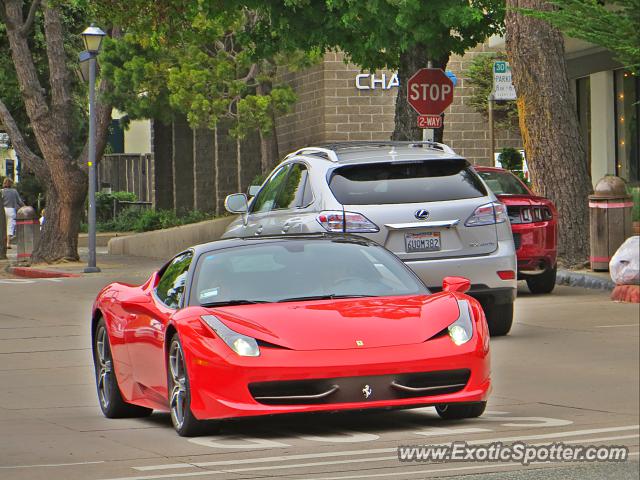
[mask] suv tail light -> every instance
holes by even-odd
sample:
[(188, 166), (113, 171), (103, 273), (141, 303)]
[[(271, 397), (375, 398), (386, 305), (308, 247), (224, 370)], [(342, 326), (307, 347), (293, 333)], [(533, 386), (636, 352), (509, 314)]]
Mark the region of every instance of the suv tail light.
[(472, 215), (466, 220), (465, 225), (468, 226), (475, 226), (488, 225), (500, 223), (504, 223), (508, 219), (506, 206), (504, 204), (497, 202), (493, 202), (488, 204), (482, 205), (476, 208)]
[(332, 211), (323, 211), (317, 216), (317, 220), (323, 228), (329, 232), (338, 233), (374, 233), (379, 231), (379, 227), (372, 222), (363, 215), (359, 213), (352, 212)]

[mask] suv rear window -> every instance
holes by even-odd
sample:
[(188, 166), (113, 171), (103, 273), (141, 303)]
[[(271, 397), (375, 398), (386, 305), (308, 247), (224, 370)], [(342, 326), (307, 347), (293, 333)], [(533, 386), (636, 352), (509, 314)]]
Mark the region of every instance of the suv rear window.
[(467, 161), (462, 159), (449, 159), (447, 160), (429, 160), (409, 162), (397, 162), (351, 165), (338, 168), (334, 171), (329, 182), (330, 189), (340, 203), (347, 205), (414, 203), (454, 200), (486, 196), (487, 192), (480, 179), (471, 170)]

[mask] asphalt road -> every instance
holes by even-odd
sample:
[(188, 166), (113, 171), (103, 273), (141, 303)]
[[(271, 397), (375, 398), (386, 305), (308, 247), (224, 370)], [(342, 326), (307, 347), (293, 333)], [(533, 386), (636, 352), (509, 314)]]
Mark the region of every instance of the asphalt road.
[[(168, 414), (155, 414), (145, 419), (109, 420), (102, 417), (96, 400), (88, 326), (90, 305), (99, 288), (115, 278), (135, 283), (143, 281), (154, 262), (126, 262), (93, 277), (31, 280), (0, 279), (0, 479), (120, 479), (201, 478), (230, 479), (283, 478), (312, 480), (393, 479), (443, 477), (533, 479), (550, 478), (638, 478), (639, 424), (639, 306), (609, 302), (607, 293), (561, 286), (550, 296), (532, 296), (522, 287), (516, 306), (516, 324), (508, 337), (491, 340), (494, 388), (486, 414), (479, 419), (442, 422), (432, 408), (398, 411), (330, 414), (264, 418), (224, 423), (220, 433), (192, 439), (179, 438), (173, 431)], [(446, 444), (463, 440), (480, 447), (496, 441), (535, 444), (562, 442), (566, 445), (628, 445), (631, 457), (624, 463), (537, 463), (526, 467), (514, 462), (399, 462), (397, 446)]]

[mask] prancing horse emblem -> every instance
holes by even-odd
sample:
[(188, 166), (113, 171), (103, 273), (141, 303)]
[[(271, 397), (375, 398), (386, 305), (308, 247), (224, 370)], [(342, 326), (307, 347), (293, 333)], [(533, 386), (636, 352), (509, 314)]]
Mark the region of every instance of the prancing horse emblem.
[(367, 399), (371, 396), (373, 392), (370, 386), (367, 383), (362, 390), (363, 395), (364, 394), (365, 399)]

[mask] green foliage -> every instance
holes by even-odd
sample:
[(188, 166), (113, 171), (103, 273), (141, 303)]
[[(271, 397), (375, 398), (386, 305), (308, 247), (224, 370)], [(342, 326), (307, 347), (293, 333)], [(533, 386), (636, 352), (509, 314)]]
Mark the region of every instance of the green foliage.
[(135, 193), (123, 191), (111, 192), (113, 193), (96, 192), (96, 218), (98, 222), (106, 221), (113, 218), (113, 211), (114, 201), (123, 201), (134, 202), (138, 200)]
[(608, 0), (604, 3), (600, 0), (549, 0), (549, 3), (557, 8), (550, 10), (542, 11), (527, 9), (520, 10), (525, 14), (547, 21), (561, 30), (569, 36), (587, 41), (604, 47), (614, 52), (618, 60), (628, 69), (640, 74), (640, 0)]
[(509, 147), (504, 147), (498, 157), (498, 158), (503, 168), (513, 171), (522, 171), (523, 167), (523, 158), (519, 151), (513, 148)]
[[(4, 23), (0, 21), (0, 96), (15, 120), (29, 146), (36, 154), (39, 150), (25, 108), (17, 78)], [(64, 43), (67, 63), (71, 72), (78, 71), (78, 53), (84, 49), (79, 33), (87, 27), (87, 18), (96, 18), (88, 2), (84, 0), (73, 0), (71, 1), (54, 1), (62, 16)], [(87, 86), (73, 73), (70, 77), (71, 84), (73, 133), (71, 141), (71, 155), (77, 156), (85, 144), (88, 128)], [(50, 89), (49, 78), (49, 68), (44, 31), (44, 16), (41, 8), (37, 11), (31, 35), (27, 38), (40, 84), (48, 97)]]
[[(468, 80), (468, 84), (474, 88), (469, 100), (469, 105), (477, 111), (486, 117), (488, 114), (488, 97), (492, 90), (493, 86), (493, 63), (497, 60), (507, 60), (507, 55), (503, 52), (485, 53), (475, 56), (469, 67), (464, 73)], [(494, 120), (498, 126), (511, 129), (517, 128), (518, 118), (517, 104), (513, 101), (494, 101)]]
[(504, 0), (431, 0), (427, 2), (422, 0), (326, 0), (322, 1), (300, 0), (289, 0), (282, 2), (270, 2), (262, 0), (252, 0), (244, 2), (259, 13), (255, 28), (249, 34), (255, 40), (257, 55), (268, 55), (283, 49), (302, 49), (306, 51), (312, 48), (322, 51), (339, 49), (345, 52), (349, 60), (364, 68), (372, 69), (388, 67), (396, 70), (400, 65), (400, 54), (409, 51), (416, 46), (424, 46), (431, 58), (440, 58), (451, 53), (463, 54), (466, 50), (482, 42), (490, 35), (503, 32)]
[[(122, 40), (107, 43), (101, 59), (104, 76), (112, 80), (115, 88), (109, 99), (132, 118), (155, 118), (168, 122), (176, 112), (184, 114), (192, 127), (214, 127), (222, 118), (234, 118), (237, 122), (231, 133), (240, 138), (256, 128), (268, 135), (272, 130), (274, 116), (288, 111), (296, 99), (292, 89), (286, 86), (273, 85), (277, 61), (274, 56), (254, 58), (254, 46), (243, 32), (253, 26), (254, 14), (238, 4), (223, 10), (217, 3), (200, 0), (189, 2), (170, 0), (160, 3), (138, 0), (124, 4), (115, 0), (101, 0), (97, 2), (103, 10), (111, 12), (128, 31)], [(140, 18), (138, 11), (148, 12), (147, 16)]]
[[(198, 211), (191, 211), (180, 216), (171, 210), (161, 210), (141, 209), (134, 207), (130, 207), (120, 212), (114, 219), (101, 221), (97, 222), (97, 230), (100, 232), (143, 232), (169, 228), (208, 220), (214, 217), (210, 214)], [(81, 231), (86, 232), (87, 228), (84, 224)]]
[(44, 188), (35, 176), (24, 170), (21, 173), (20, 181), (16, 184), (16, 188), (20, 194), (25, 204), (38, 208), (38, 199), (40, 199), (40, 208), (45, 207), (44, 202)]
[(524, 160), (521, 154), (517, 149), (510, 147), (504, 147), (498, 157), (498, 158), (503, 168), (509, 170), (517, 176), (529, 187), (531, 184), (524, 174)]

